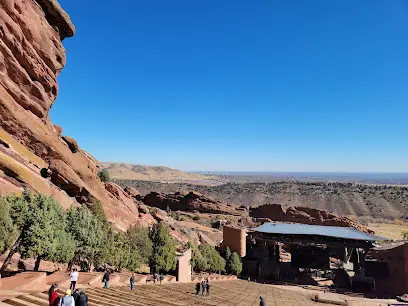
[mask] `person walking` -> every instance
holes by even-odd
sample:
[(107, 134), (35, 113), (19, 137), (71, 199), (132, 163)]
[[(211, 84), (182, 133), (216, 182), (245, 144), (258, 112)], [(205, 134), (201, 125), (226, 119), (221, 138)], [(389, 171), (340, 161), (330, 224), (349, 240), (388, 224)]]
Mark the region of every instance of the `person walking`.
[(164, 277), (161, 273), (160, 276), (159, 274), (160, 284), (162, 284), (163, 279), (164, 281)]
[(80, 292), (78, 299), (78, 301), (76, 305), (79, 306), (88, 306), (88, 297), (85, 292), (84, 289), (81, 289)]
[(264, 298), (261, 296), (260, 297), (260, 304), (258, 305), (262, 306), (266, 306)]
[(204, 280), (202, 280), (201, 285), (202, 292), (202, 296), (206, 295), (205, 294), (206, 289), (206, 285)]
[(49, 306), (58, 306), (60, 301), (59, 302), (60, 298), (57, 292), (56, 291), (58, 288), (57, 284), (52, 284), (50, 288), (49, 289), (48, 293), (49, 299)]
[(134, 289), (134, 283), (135, 279), (134, 274), (133, 272), (130, 278), (130, 288), (132, 292)]
[(109, 285), (110, 273), (109, 269), (107, 269), (103, 277), (104, 287), (104, 288), (108, 289), (106, 288), (109, 288)]
[(211, 295), (210, 294), (210, 287), (211, 285), (208, 278), (206, 280), (206, 285), (205, 283), (206, 286), (207, 296)]
[(73, 297), (71, 295), (72, 291), (69, 289), (67, 289), (66, 292), (65, 296), (61, 299), (60, 306), (75, 306), (75, 301)]
[(73, 292), (75, 289), (78, 278), (79, 273), (78, 272), (76, 268), (74, 268), (72, 272), (70, 274), (70, 282), (71, 280), (70, 288)]

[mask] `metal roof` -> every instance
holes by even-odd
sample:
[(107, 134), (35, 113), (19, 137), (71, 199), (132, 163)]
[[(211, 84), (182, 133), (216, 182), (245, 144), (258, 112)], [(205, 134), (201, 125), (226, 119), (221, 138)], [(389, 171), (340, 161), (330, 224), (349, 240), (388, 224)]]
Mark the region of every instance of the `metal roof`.
[(264, 224), (256, 228), (251, 229), (251, 230), (262, 233), (273, 234), (304, 235), (314, 235), (330, 237), (363, 241), (374, 241), (387, 240), (386, 238), (380, 237), (370, 234), (362, 232), (350, 227), (324, 226), (293, 223), (292, 224), (282, 223), (264, 223)]

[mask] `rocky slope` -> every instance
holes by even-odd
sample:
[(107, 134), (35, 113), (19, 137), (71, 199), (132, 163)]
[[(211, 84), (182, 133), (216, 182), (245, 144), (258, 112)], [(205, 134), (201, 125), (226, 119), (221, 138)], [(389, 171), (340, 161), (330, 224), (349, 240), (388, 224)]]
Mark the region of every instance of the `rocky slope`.
[[(217, 214), (227, 218), (223, 223), (231, 223), (232, 216), (241, 218), (233, 225), (241, 225), (247, 227), (251, 227), (261, 223), (273, 221), (320, 225), (329, 226), (352, 227), (364, 232), (372, 232), (371, 230), (350, 218), (336, 215), (323, 210), (304, 207), (292, 207), (284, 208), (282, 205), (276, 204), (263, 205), (249, 208), (228, 203), (224, 203), (202, 195), (196, 192), (178, 192), (169, 194), (152, 192), (143, 197), (143, 201), (146, 205), (164, 210), (191, 212), (206, 214)], [(219, 220), (219, 218), (214, 218), (214, 220)]]
[(63, 135), (62, 128), (51, 123), (48, 113), (53, 104), (58, 93), (57, 77), (66, 63), (66, 52), (62, 44), (63, 39), (74, 35), (75, 29), (68, 16), (61, 8), (56, 0), (1, 0), (0, 5), (0, 193), (20, 192), (25, 187), (53, 196), (66, 208), (73, 204), (94, 203), (97, 199), (102, 202), (106, 215), (118, 228), (125, 229), (130, 224), (138, 222), (152, 222), (146, 215), (139, 214), (137, 201), (115, 184), (104, 184), (97, 178), (98, 164), (92, 156), (81, 149), (73, 138)]
[(324, 210), (341, 215), (345, 215), (361, 217), (369, 217), (364, 219), (387, 219), (391, 220), (408, 217), (408, 187), (404, 186), (378, 185), (370, 185), (350, 183), (310, 182), (286, 181), (263, 183), (229, 183), (216, 186), (208, 186), (189, 184), (149, 182), (143, 181), (118, 181), (119, 185), (135, 186), (143, 195), (153, 191), (159, 192), (172, 193), (184, 190), (195, 191), (207, 196), (212, 197), (224, 202), (234, 203), (240, 205), (254, 206), (277, 203), (285, 207), (292, 206), (302, 206)]

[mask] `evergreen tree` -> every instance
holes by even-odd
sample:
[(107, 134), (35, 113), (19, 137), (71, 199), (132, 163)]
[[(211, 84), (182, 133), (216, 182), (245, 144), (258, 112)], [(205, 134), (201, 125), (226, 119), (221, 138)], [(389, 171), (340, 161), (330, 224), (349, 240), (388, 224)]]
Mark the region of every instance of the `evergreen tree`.
[[(51, 197), (39, 194), (35, 194), (25, 190), (21, 196), (10, 196), (5, 198), (11, 208), (10, 214), (18, 233), (18, 237), (11, 249), (9, 255), (5, 261), (0, 272), (3, 273), (14, 253), (19, 252), (22, 258), (37, 258), (34, 269), (38, 270), (40, 263), (42, 259), (64, 261), (61, 251), (62, 247), (69, 257), (72, 247), (72, 240), (67, 234), (62, 210), (59, 204)], [(61, 246), (61, 243), (66, 244)]]
[(139, 251), (139, 258), (140, 262), (144, 264), (148, 264), (150, 258), (153, 250), (152, 242), (149, 236), (149, 228), (145, 228), (136, 225), (129, 228), (126, 233), (132, 251)]
[(0, 254), (4, 252), (13, 244), (13, 240), (15, 240), (17, 232), (17, 228), (14, 226), (13, 221), (10, 214), (10, 204), (5, 197), (0, 197)]
[(203, 271), (207, 271), (208, 267), (207, 261), (205, 257), (203, 257), (203, 256), (198, 248), (190, 242), (189, 241), (187, 245), (191, 250), (192, 254), (191, 263), (192, 269), (198, 271), (198, 272)]
[(80, 208), (72, 207), (67, 211), (67, 227), (75, 242), (75, 250), (74, 255), (69, 264), (69, 269), (75, 263), (85, 260), (87, 261), (89, 265), (94, 264), (104, 251), (103, 248), (109, 248), (106, 239), (108, 226), (97, 217), (92, 214), (86, 206), (81, 206)]
[(230, 273), (238, 276), (241, 273), (242, 269), (242, 265), (240, 257), (238, 254), (239, 253), (234, 252), (230, 257), (229, 261), (229, 265)]
[(155, 224), (151, 230), (149, 235), (152, 242), (153, 248), (149, 261), (150, 268), (157, 273), (165, 273), (171, 270), (176, 268), (176, 264), (177, 264), (175, 251), (176, 251), (175, 243), (172, 237), (169, 232), (168, 228), (163, 222)]
[(201, 255), (206, 259), (207, 265), (207, 271), (212, 272), (216, 272), (220, 273), (224, 271), (225, 271), (225, 267), (226, 263), (224, 259), (215, 248), (207, 244), (203, 244), (198, 247), (201, 253)]

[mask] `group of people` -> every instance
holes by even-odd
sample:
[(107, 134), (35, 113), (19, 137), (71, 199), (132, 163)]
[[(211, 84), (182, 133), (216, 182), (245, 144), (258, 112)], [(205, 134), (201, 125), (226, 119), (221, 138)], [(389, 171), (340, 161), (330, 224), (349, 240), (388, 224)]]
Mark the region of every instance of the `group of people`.
[(58, 287), (57, 284), (53, 284), (50, 288), (48, 293), (49, 297), (49, 306), (88, 306), (88, 297), (85, 292), (84, 290), (75, 289), (73, 293), (71, 289), (67, 289), (64, 296), (62, 297), (61, 298), (57, 292)]
[(203, 296), (207, 295), (208, 297), (210, 294), (210, 287), (211, 287), (208, 277), (206, 280), (202, 280), (201, 282), (196, 283), (196, 295), (199, 295), (201, 289), (201, 295)]

